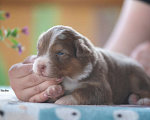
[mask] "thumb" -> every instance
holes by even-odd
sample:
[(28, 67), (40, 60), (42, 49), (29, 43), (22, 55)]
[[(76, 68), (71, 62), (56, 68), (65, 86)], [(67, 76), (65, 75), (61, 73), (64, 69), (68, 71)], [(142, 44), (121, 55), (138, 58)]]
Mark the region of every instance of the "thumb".
[(34, 63), (35, 59), (37, 59), (37, 56), (35, 55), (30, 55), (32, 56), (28, 56), (23, 62), (23, 64)]
[(15, 77), (13, 78), (20, 77), (24, 77), (32, 73), (33, 64), (25, 64), (20, 63), (13, 65), (9, 70), (9, 77)]

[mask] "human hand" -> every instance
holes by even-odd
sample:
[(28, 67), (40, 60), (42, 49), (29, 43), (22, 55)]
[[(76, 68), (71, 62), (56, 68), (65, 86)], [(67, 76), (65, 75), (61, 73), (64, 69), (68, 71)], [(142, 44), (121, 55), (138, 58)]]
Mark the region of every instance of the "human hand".
[[(10, 84), (16, 95), (18, 99), (23, 100), (21, 101), (32, 102), (43, 102), (49, 99), (49, 98), (46, 93), (45, 95), (45, 91), (49, 86), (56, 85), (57, 85), (62, 82), (62, 79), (51, 78), (43, 77), (33, 73), (32, 69), (34, 61), (36, 58), (36, 56), (35, 55), (27, 57), (22, 63), (20, 63), (16, 64), (11, 67), (9, 71), (9, 76)], [(60, 95), (64, 94), (63, 93), (63, 89), (61, 93)]]
[(148, 42), (150, 41), (146, 42), (142, 44), (137, 47), (136, 48), (133, 52), (132, 51), (131, 57), (140, 63), (144, 68), (147, 74), (150, 76), (150, 42)]

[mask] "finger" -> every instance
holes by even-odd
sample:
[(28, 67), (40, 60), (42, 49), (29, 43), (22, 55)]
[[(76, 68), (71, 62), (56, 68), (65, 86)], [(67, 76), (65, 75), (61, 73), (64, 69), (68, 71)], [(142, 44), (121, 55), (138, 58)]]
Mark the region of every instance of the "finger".
[(37, 59), (37, 56), (35, 55), (30, 55), (32, 56), (28, 56), (23, 62), (23, 64), (34, 63), (35, 59)]
[(34, 96), (29, 99), (29, 102), (39, 102), (37, 103), (43, 102), (49, 99), (47, 95), (45, 95), (45, 91), (44, 91), (39, 94), (34, 95)]
[(44, 92), (47, 87), (45, 87), (46, 85), (42, 87), (38, 85), (24, 90), (22, 91), (22, 95), (19, 95), (22, 100), (25, 101), (29, 101), (29, 99), (36, 95), (42, 93), (40, 92)]
[[(62, 96), (64, 93), (64, 91), (61, 86), (61, 90), (60, 93), (54, 96), (48, 96), (46, 92), (46, 91), (41, 92), (41, 93), (34, 96), (29, 99), (29, 102), (43, 102), (49, 99), (50, 98), (54, 98)], [(55, 92), (56, 92), (56, 91), (55, 90)]]
[(24, 89), (21, 88), (23, 87), (19, 87), (19, 86), (15, 88), (17, 90), (14, 90), (15, 93), (18, 99), (24, 101), (29, 101), (29, 100), (32, 96), (36, 96), (35, 95), (40, 93), (44, 91), (48, 88), (50, 84), (49, 84), (47, 80), (46, 82), (44, 82), (40, 84), (33, 87), (28, 88)]
[[(50, 86), (52, 85), (59, 84), (63, 81), (63, 78), (61, 79), (52, 78), (44, 77), (34, 74), (31, 74), (28, 76), (23, 77), (20, 83), (20, 86), (24, 89), (29, 88), (40, 84), (44, 82), (44, 83), (48, 83), (46, 84)], [(24, 85), (24, 88), (23, 87)]]
[(20, 63), (13, 65), (9, 70), (9, 76), (12, 77), (16, 78), (26, 76), (32, 73), (33, 64), (25, 64)]
[(35, 96), (35, 95), (40, 93), (44, 91), (50, 86), (55, 85), (53, 84), (58, 84), (58, 83), (51, 81), (46, 81), (42, 82), (42, 83), (29, 88), (25, 89), (22, 91), (22, 95), (25, 95), (21, 97), (24, 97), (21, 99), (27, 100), (25, 101), (29, 100), (29, 98), (33, 97), (31, 96)]

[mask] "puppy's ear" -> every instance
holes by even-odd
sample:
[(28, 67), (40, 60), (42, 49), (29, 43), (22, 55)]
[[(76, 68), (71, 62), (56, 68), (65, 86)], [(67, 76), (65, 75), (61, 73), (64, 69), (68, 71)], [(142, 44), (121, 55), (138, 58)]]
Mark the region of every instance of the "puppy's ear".
[(75, 41), (76, 54), (77, 58), (89, 57), (92, 52), (91, 51), (88, 45), (87, 45), (83, 39), (79, 39)]
[(48, 49), (50, 41), (50, 35), (46, 34), (48, 35), (45, 35), (45, 32), (41, 34), (39, 38), (37, 46), (38, 52), (37, 56), (38, 54), (38, 56), (42, 55), (46, 53)]
[(37, 45), (39, 46), (37, 47), (42, 47), (42, 43), (43, 35), (46, 33), (44, 32), (42, 33), (41, 33), (38, 39)]

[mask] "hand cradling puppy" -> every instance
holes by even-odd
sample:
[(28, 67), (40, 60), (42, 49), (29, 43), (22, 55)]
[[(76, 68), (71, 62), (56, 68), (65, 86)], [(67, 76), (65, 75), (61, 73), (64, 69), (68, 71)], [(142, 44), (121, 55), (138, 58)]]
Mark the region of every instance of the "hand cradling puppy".
[[(62, 85), (57, 85), (51, 86), (47, 88), (46, 93), (49, 97), (49, 102), (55, 102), (56, 104), (79, 105), (97, 105), (120, 104), (129, 104), (150, 105), (150, 78), (146, 74), (143, 69), (138, 63), (131, 59), (127, 57), (120, 54), (105, 50), (94, 46), (87, 38), (76, 31), (70, 27), (58, 25), (51, 28), (45, 32), (39, 37), (38, 44), (38, 51), (37, 58), (34, 63), (33, 68), (34, 73), (44, 77), (63, 79)], [(64, 95), (59, 95), (63, 89), (65, 91)]]

